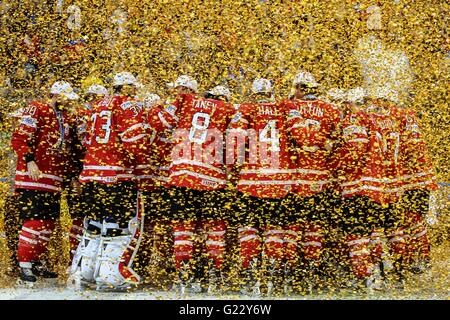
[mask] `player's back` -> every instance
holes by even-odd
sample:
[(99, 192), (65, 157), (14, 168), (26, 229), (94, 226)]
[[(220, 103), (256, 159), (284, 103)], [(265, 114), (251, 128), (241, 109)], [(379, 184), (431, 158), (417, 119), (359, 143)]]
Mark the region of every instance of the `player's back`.
[(127, 107), (127, 104), (131, 104), (131, 99), (125, 96), (114, 96), (103, 99), (92, 107), (87, 125), (86, 149), (87, 149), (82, 172), (80, 178), (81, 182), (96, 181), (106, 183), (111, 182), (115, 182), (124, 178), (131, 178), (129, 168), (130, 164), (129, 159), (126, 158), (123, 146), (120, 141), (119, 132), (117, 125), (117, 119), (120, 113), (120, 109)]
[(285, 102), (288, 115), (287, 125), (289, 133), (289, 137), (292, 142), (292, 155), (296, 163), (297, 183), (293, 191), (302, 196), (310, 196), (324, 191), (333, 187), (333, 171), (331, 166), (332, 156), (332, 142), (338, 138), (338, 127), (340, 120), (340, 112), (335, 106), (318, 99), (304, 100), (295, 99)]
[(230, 134), (234, 135), (239, 134), (239, 130), (246, 136), (245, 139), (237, 139), (234, 146), (237, 161), (239, 161), (239, 154), (246, 149), (245, 156), (239, 175), (239, 180), (237, 186), (238, 190), (256, 197), (265, 198), (283, 198), (289, 191), (292, 184), (292, 170), (290, 166), (289, 155), (287, 150), (285, 121), (286, 115), (283, 105), (275, 102), (262, 102), (258, 103), (248, 103), (239, 105), (238, 111), (235, 115), (230, 126)]
[(429, 154), (427, 145), (422, 135), (420, 127), (415, 112), (412, 110), (405, 109), (400, 111), (401, 125), (400, 136), (399, 163), (401, 175), (397, 183), (397, 187), (406, 190), (422, 188), (433, 190), (437, 189), (436, 178), (433, 169), (433, 165)]
[(399, 109), (393, 106), (386, 108), (381, 108), (377, 106), (369, 106), (367, 112), (371, 125), (371, 142), (366, 161), (366, 166), (372, 169), (372, 176), (376, 176), (380, 178), (383, 183), (384, 195), (384, 201), (388, 202), (397, 201), (399, 193), (396, 190), (396, 182), (400, 176), (401, 172), (399, 157), (400, 143), (401, 117)]
[(223, 152), (224, 135), (233, 109), (223, 101), (196, 97), (195, 95), (189, 94), (180, 96), (176, 108), (176, 117), (178, 118), (176, 128), (173, 132), (173, 147), (171, 157), (171, 163), (169, 183), (176, 186), (202, 190), (207, 190), (224, 188), (226, 184), (226, 175)]

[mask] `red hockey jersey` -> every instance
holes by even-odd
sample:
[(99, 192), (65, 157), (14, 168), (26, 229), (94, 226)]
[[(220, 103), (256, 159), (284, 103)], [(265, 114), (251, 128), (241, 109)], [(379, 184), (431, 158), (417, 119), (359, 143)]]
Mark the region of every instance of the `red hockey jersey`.
[[(161, 186), (168, 187), (169, 168), (171, 160), (172, 142), (172, 133), (170, 129), (165, 130), (158, 132), (149, 126), (141, 128), (142, 132), (148, 134), (145, 143), (136, 158), (136, 164), (134, 168), (134, 174), (138, 184), (138, 188), (141, 190), (149, 191)], [(163, 110), (163, 106), (156, 106), (145, 112), (144, 121), (147, 123), (151, 123), (159, 120), (158, 115)]]
[(118, 181), (129, 180), (133, 178), (132, 167), (135, 160), (135, 155), (140, 152), (141, 144), (146, 135), (140, 131), (145, 125), (142, 121), (143, 106), (132, 99), (128, 97), (115, 95), (104, 99), (94, 106), (91, 112), (91, 117), (88, 122), (87, 127), (88, 128), (86, 142), (87, 151), (84, 160), (83, 170), (80, 176), (80, 182), (96, 181), (102, 183), (114, 183)]
[(227, 179), (226, 170), (224, 159), (224, 136), (233, 111), (232, 107), (219, 100), (200, 98), (190, 94), (183, 94), (178, 96), (175, 102), (167, 107), (158, 114), (159, 123), (159, 129), (175, 129), (172, 134), (173, 144), (168, 182), (170, 185), (200, 190), (211, 190), (225, 188)]
[[(71, 119), (67, 112), (57, 110), (45, 102), (31, 101), (28, 106), (21, 110), (21, 116), (20, 123), (15, 130), (12, 136), (11, 145), (17, 156), (17, 161), (15, 181), (15, 188), (32, 189), (53, 192), (60, 192), (62, 188), (62, 184), (63, 180), (67, 174), (67, 165), (69, 161), (71, 140), (74, 134), (71, 129), (72, 128)], [(25, 154), (32, 154), (38, 167), (42, 173), (42, 177), (35, 181), (28, 175)]]
[(366, 160), (366, 165), (373, 171), (372, 175), (372, 183), (377, 185), (371, 189), (381, 188), (383, 192), (382, 203), (391, 203), (398, 200), (402, 191), (398, 189), (396, 184), (401, 174), (401, 165), (399, 156), (400, 146), (401, 124), (401, 114), (399, 109), (392, 105), (389, 109), (381, 109), (376, 106), (368, 106), (367, 113), (371, 122), (371, 128), (373, 143), (373, 148)]
[(282, 198), (288, 194), (294, 183), (293, 171), (287, 146), (286, 135), (286, 116), (284, 105), (273, 102), (266, 102), (262, 101), (258, 103), (249, 103), (240, 105), (230, 124), (230, 129), (227, 138), (227, 152), (232, 151), (234, 159), (241, 166), (238, 175), (237, 190), (259, 198)]
[(428, 151), (427, 145), (422, 136), (421, 131), (417, 122), (415, 112), (412, 110), (402, 110), (401, 115), (401, 121), (399, 159), (401, 174), (397, 181), (394, 183), (396, 187), (403, 191), (415, 189), (422, 189), (435, 190), (437, 187), (436, 178), (434, 174), (433, 167)]
[(319, 100), (292, 100), (284, 102), (285, 108), (288, 114), (287, 123), (287, 128), (289, 137), (293, 144), (293, 155), (295, 159), (296, 177), (296, 183), (293, 188), (293, 192), (304, 197), (311, 196), (333, 186), (333, 176), (329, 162), (331, 158), (331, 149), (334, 142), (337, 138), (340, 115), (339, 111), (335, 106)]
[(383, 173), (379, 168), (382, 161), (382, 157), (381, 146), (375, 132), (372, 132), (372, 123), (368, 115), (362, 110), (351, 113), (344, 118), (340, 125), (340, 134), (338, 146), (333, 152), (333, 159), (332, 166), (335, 170), (339, 183), (339, 190), (344, 198), (360, 195), (364, 195), (379, 203), (383, 203), (385, 185), (383, 182)]

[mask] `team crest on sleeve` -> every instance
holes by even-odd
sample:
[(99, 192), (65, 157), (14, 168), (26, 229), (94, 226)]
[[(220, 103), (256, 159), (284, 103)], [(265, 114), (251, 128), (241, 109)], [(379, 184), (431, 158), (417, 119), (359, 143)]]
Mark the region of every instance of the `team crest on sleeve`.
[(240, 121), (241, 121), (242, 117), (242, 113), (241, 112), (237, 112), (233, 117), (231, 121), (232, 123), (236, 123)]
[(290, 119), (297, 118), (302, 116), (300, 111), (296, 110), (290, 110), (288, 114), (288, 119)]
[(132, 104), (131, 101), (127, 101), (121, 104), (121, 108), (124, 110), (126, 110), (130, 108), (131, 108)]
[(130, 109), (129, 110), (133, 112), (134, 116), (137, 116), (143, 109), (143, 104), (133, 101), (127, 101), (123, 103), (122, 102), (121, 107), (124, 110)]
[(177, 109), (177, 107), (175, 105), (171, 104), (169, 105), (165, 108), (165, 110), (166, 112), (172, 115), (174, 115)]
[(37, 126), (37, 120), (34, 118), (27, 116), (26, 116), (22, 118), (21, 124), (34, 128), (38, 127)]

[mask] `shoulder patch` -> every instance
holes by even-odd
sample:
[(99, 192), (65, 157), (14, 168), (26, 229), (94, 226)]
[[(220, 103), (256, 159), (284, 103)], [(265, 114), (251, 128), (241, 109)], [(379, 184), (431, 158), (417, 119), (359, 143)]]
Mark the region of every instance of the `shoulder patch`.
[(37, 126), (37, 121), (36, 119), (29, 116), (24, 116), (23, 118), (22, 116), (21, 124), (34, 128), (38, 127)]
[(242, 117), (242, 113), (240, 112), (236, 112), (231, 121), (232, 123), (236, 123), (240, 121), (241, 121)]
[(173, 115), (174, 115), (177, 109), (177, 107), (175, 105), (172, 104), (168, 105), (166, 108), (165, 106), (165, 111), (170, 114)]
[(302, 115), (300, 111), (298, 110), (292, 109), (294, 110), (289, 110), (288, 114), (288, 118), (290, 119), (300, 117), (302, 117)]
[(123, 103), (122, 103), (120, 107), (124, 110), (125, 110), (131, 107), (132, 106), (132, 102), (131, 101), (127, 101)]

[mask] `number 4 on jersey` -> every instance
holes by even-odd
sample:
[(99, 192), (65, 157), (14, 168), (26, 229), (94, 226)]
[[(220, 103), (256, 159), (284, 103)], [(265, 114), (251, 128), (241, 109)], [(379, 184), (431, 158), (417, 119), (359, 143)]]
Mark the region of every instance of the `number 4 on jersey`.
[(259, 141), (262, 142), (270, 143), (271, 145), (271, 151), (274, 152), (278, 152), (280, 151), (279, 140), (278, 131), (276, 125), (276, 120), (269, 120), (267, 124), (260, 133), (259, 136)]

